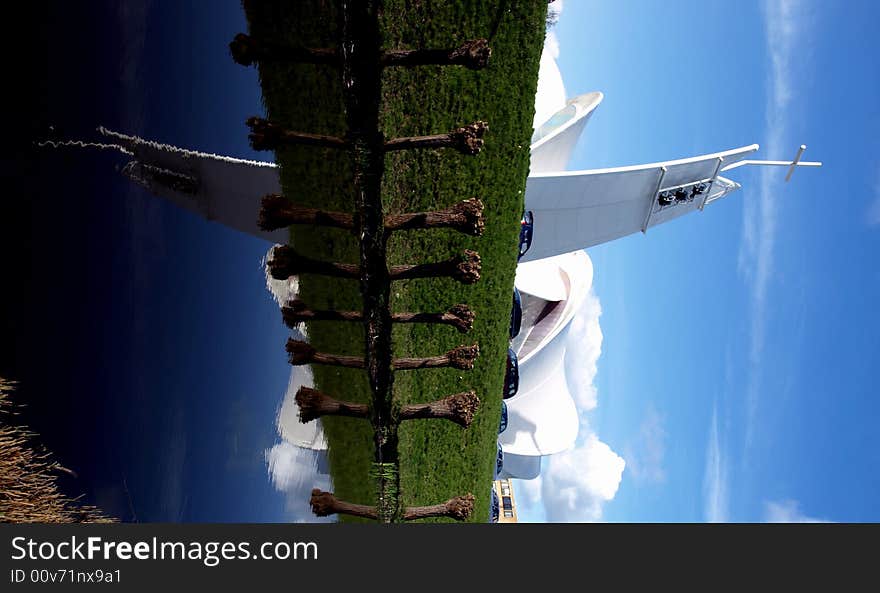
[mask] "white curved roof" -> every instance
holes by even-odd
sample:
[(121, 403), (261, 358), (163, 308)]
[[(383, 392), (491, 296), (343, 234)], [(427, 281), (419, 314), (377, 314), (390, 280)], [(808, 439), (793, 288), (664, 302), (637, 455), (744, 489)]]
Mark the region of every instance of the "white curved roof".
[(529, 480), (537, 478), (540, 474), (542, 462), (540, 456), (522, 455), (518, 455), (505, 451), (503, 462), (503, 470), (499, 475), (499, 479), (510, 478)]
[(757, 149), (757, 144), (725, 151), (683, 159), (632, 166), (579, 171), (557, 171), (550, 173), (529, 173), (525, 196), (525, 208), (534, 214), (533, 241), (521, 263), (544, 258), (576, 249), (584, 249), (659, 225), (690, 212), (699, 211), (704, 204), (699, 199), (662, 208), (655, 200), (658, 192), (702, 181), (711, 187), (705, 202), (710, 203), (737, 189), (739, 185), (717, 175), (720, 165), (728, 166), (744, 159)]
[(530, 148), (530, 173), (561, 171), (565, 170), (583, 129), (592, 113), (605, 97), (602, 92), (590, 92), (570, 99), (563, 108), (534, 130)]
[(503, 450), (518, 455), (547, 455), (563, 451), (572, 447), (577, 437), (579, 424), (576, 406), (568, 388), (564, 365), (566, 347), (564, 337), (569, 326), (565, 326), (560, 333), (559, 339), (551, 341), (526, 364), (520, 366), (520, 384), (518, 394), (506, 400), (508, 411), (508, 424), (506, 429), (499, 437)]
[(558, 53), (551, 44), (545, 44), (541, 55), (535, 100), (535, 112), (533, 120), (533, 128), (537, 128), (549, 119), (552, 115), (565, 107), (568, 96), (561, 72), (556, 61)]
[[(574, 444), (578, 434), (579, 420), (574, 399), (569, 389), (565, 368), (566, 337), (573, 318), (591, 288), (593, 271), (589, 256), (583, 250), (537, 261), (525, 267), (525, 273), (517, 273), (517, 288), (528, 294), (541, 293), (548, 296), (563, 295), (563, 299), (544, 299), (560, 301), (550, 314), (541, 318), (535, 326), (521, 328), (529, 336), (523, 343), (523, 354), (519, 359), (519, 389), (516, 395), (506, 400), (508, 411), (508, 428), (498, 437), (505, 453), (527, 456), (547, 455), (570, 449)], [(541, 280), (555, 277), (562, 279), (558, 285), (543, 285)], [(531, 337), (539, 341), (528, 346)], [(565, 289), (560, 293), (555, 293), (561, 288)]]
[[(184, 149), (120, 133), (101, 127), (98, 132), (132, 155), (133, 159), (123, 171), (132, 180), (154, 194), (162, 197), (187, 210), (195, 212), (209, 220), (215, 220), (234, 229), (277, 243), (286, 243), (289, 238), (288, 230), (264, 231), (258, 227), (257, 222), (261, 199), (265, 194), (281, 192), (278, 170), (274, 163), (248, 160)], [(142, 165), (163, 170), (173, 175), (184, 176), (194, 181), (196, 188), (194, 193), (185, 192), (142, 174)]]
[(592, 283), (593, 268), (590, 258), (581, 252), (574, 252), (548, 258), (521, 263), (516, 268), (515, 286), (521, 291), (549, 301), (561, 301), (568, 298), (572, 288), (570, 277), (576, 275), (578, 284), (586, 284), (588, 290)]
[[(551, 313), (539, 321), (537, 325), (521, 328), (521, 332), (526, 332), (527, 336), (522, 342), (524, 347), (518, 352), (520, 366), (527, 362), (558, 335), (571, 321), (592, 286), (593, 268), (589, 256), (582, 250), (518, 265), (515, 285), (521, 292), (533, 295), (548, 301), (559, 301), (560, 303)], [(539, 342), (534, 344), (536, 338)]]

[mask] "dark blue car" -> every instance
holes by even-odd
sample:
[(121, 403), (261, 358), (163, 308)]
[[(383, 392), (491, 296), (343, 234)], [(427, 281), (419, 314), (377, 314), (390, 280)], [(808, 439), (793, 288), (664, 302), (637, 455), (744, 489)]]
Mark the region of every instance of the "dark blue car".
[(499, 521), (500, 512), (498, 496), (493, 485), (491, 492), (490, 522), (495, 523)]
[(493, 475), (493, 479), (497, 479), (503, 470), (503, 461), (504, 457), (502, 448), (500, 443), (497, 443), (497, 450), (495, 467)]
[(523, 257), (530, 247), (532, 241), (534, 220), (532, 211), (525, 211), (521, 220), (521, 225), (519, 243), (519, 258)]
[(505, 378), (503, 396), (502, 394), (503, 399), (507, 399), (517, 394), (519, 380), (518, 371), (518, 363), (516, 354), (510, 347), (508, 349)]
[(522, 320), (522, 305), (520, 292), (514, 287), (513, 299), (509, 331), (509, 339), (514, 339), (520, 332)]

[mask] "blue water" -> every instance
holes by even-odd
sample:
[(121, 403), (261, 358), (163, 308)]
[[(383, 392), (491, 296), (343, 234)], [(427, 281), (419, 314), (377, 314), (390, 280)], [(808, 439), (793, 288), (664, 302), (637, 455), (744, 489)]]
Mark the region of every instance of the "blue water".
[(62, 464), (77, 475), (60, 477), (64, 490), (126, 521), (265, 521), (312, 520), (304, 500), (313, 485), (325, 483), (314, 454), (290, 451), (278, 435), (277, 416), (291, 373), (283, 351), (288, 332), (266, 287), (261, 261), (270, 244), (200, 219), (136, 188), (114, 170), (126, 159), (110, 152), (36, 151), (29, 144), (48, 137), (95, 139), (98, 125), (187, 147), (249, 158), (268, 158), (249, 151), (244, 119), (262, 111), (256, 71), (233, 64), (226, 47), (234, 34), (247, 29), (239, 3), (233, 2), (97, 2), (86, 5), (49, 4), (49, 15), (36, 6), (27, 33), (42, 41), (30, 64), (17, 64), (22, 99), (9, 142), (16, 150), (6, 161), (14, 200), (4, 201), (2, 221), (4, 264), (3, 350), (0, 372), (21, 382), (17, 401), (26, 405), (22, 417)]

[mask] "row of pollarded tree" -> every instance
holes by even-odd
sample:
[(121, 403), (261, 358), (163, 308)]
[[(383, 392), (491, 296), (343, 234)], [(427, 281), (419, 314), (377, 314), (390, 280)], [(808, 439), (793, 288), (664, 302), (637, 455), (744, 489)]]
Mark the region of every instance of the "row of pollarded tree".
[(378, 127), (382, 69), (388, 67), (413, 67), (427, 64), (458, 65), (477, 70), (486, 66), (491, 53), (487, 39), (471, 40), (453, 49), (381, 50), (376, 0), (344, 4), (339, 48), (313, 48), (293, 47), (239, 33), (229, 45), (235, 61), (243, 65), (279, 61), (336, 65), (342, 77), (348, 130), (343, 138), (289, 130), (276, 122), (257, 117), (248, 118), (251, 145), (257, 150), (276, 150), (292, 144), (338, 149), (351, 152), (354, 172), (355, 214), (331, 212), (297, 206), (289, 196), (270, 195), (264, 196), (258, 224), (267, 231), (295, 225), (314, 225), (351, 230), (360, 240), (360, 262), (356, 264), (320, 261), (302, 256), (289, 246), (276, 247), (268, 264), (272, 277), (282, 280), (304, 272), (359, 280), (364, 305), (362, 311), (312, 310), (305, 302), (293, 300), (281, 309), (285, 323), (292, 327), (301, 322), (324, 320), (361, 322), (365, 330), (365, 354), (364, 358), (319, 352), (306, 342), (291, 339), (286, 343), (291, 365), (322, 364), (365, 369), (371, 386), (371, 404), (344, 401), (312, 388), (302, 387), (296, 395), (302, 423), (332, 414), (371, 420), (374, 432), (377, 497), (376, 506), (354, 504), (337, 499), (332, 493), (312, 490), (311, 507), (315, 515), (346, 514), (387, 522), (443, 516), (465, 521), (473, 511), (474, 496), (468, 493), (431, 506), (400, 508), (398, 497), (398, 422), (418, 418), (446, 419), (468, 428), (481, 401), (473, 391), (458, 393), (427, 403), (406, 405), (393, 412), (392, 388), (395, 370), (447, 367), (471, 369), (480, 350), (477, 344), (462, 346), (436, 356), (424, 358), (394, 358), (392, 354), (392, 323), (429, 323), (450, 325), (465, 333), (471, 329), (475, 313), (465, 304), (456, 304), (444, 312), (391, 313), (389, 303), (391, 282), (395, 280), (446, 276), (468, 285), (479, 280), (481, 268), (480, 254), (470, 250), (445, 261), (388, 267), (387, 240), (392, 231), (448, 227), (475, 237), (483, 233), (483, 202), (472, 198), (440, 211), (384, 215), (380, 190), (386, 152), (425, 148), (449, 148), (471, 156), (480, 152), (488, 125), (480, 120), (439, 135), (385, 139)]

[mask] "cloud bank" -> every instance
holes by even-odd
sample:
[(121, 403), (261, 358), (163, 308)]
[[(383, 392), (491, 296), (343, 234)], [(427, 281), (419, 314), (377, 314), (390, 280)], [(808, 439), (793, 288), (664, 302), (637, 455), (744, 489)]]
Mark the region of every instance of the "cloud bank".
[(601, 440), (589, 423), (588, 413), (597, 407), (598, 397), (595, 381), (603, 337), (599, 322), (601, 303), (591, 290), (572, 321), (568, 333), (565, 365), (570, 389), (578, 408), (581, 426), (577, 444), (573, 449), (544, 458), (541, 475), (534, 480), (517, 482), (518, 502), (533, 511), (537, 509), (547, 522), (589, 522), (602, 520), (604, 505), (615, 497), (620, 484), (626, 461)]
[(729, 518), (728, 487), (728, 468), (727, 459), (722, 446), (717, 409), (717, 405), (713, 410), (709, 431), (703, 487), (704, 503), (704, 519), (708, 522), (727, 522)]
[(599, 521), (602, 517), (603, 504), (613, 499), (617, 492), (625, 465), (624, 459), (618, 455), (594, 433), (590, 433), (582, 444), (572, 450), (551, 456), (549, 465), (541, 474), (541, 494), (546, 513), (547, 520), (551, 522), (582, 522)]
[[(778, 213), (777, 193), (782, 180), (780, 171), (770, 167), (763, 167), (759, 173), (758, 195), (744, 200), (742, 237), (738, 257), (738, 269), (750, 288), (750, 314), (749, 375), (746, 391), (746, 447), (751, 444), (760, 388), (760, 365), (764, 348), (768, 287), (773, 273)], [(795, 66), (804, 62), (802, 49), (807, 44), (804, 40), (809, 25), (803, 18), (805, 3), (799, 0), (771, 0), (764, 4), (765, 39), (770, 65), (768, 74), (765, 119), (766, 154), (775, 159), (786, 149), (789, 135), (791, 104), (795, 86)]]
[(265, 452), (270, 479), (277, 490), (286, 494), (285, 510), (293, 522), (335, 522), (335, 517), (323, 518), (315, 516), (311, 511), (309, 504), (311, 489), (316, 488), (327, 491), (333, 491), (329, 476), (318, 472), (319, 458), (323, 453), (299, 447), (287, 441), (282, 441)]
[(827, 520), (810, 517), (800, 512), (798, 501), (790, 499), (779, 501), (765, 501), (764, 506), (765, 511), (764, 518), (764, 522), (777, 523), (827, 523)]
[[(535, 114), (532, 126), (536, 128), (565, 106), (567, 98), (562, 76), (556, 61), (559, 56), (560, 50), (558, 40), (554, 32), (551, 30), (547, 32), (540, 62), (538, 85), (535, 102)], [(553, 9), (558, 13), (561, 12), (561, 6), (557, 9)]]
[(629, 473), (637, 483), (665, 483), (666, 475), (663, 466), (667, 434), (665, 428), (665, 418), (650, 404), (642, 421), (636, 442), (626, 447), (625, 456)]
[(299, 288), (298, 281), (298, 276), (292, 276), (285, 280), (280, 280), (273, 278), (268, 267), (267, 263), (272, 257), (275, 248), (281, 246), (276, 244), (271, 247), (263, 258), (260, 265), (263, 269), (266, 281), (266, 287), (268, 291), (279, 306), (285, 306), (289, 300), (295, 299)]
[(599, 320), (602, 311), (600, 301), (591, 289), (576, 315), (572, 319), (568, 332), (565, 359), (565, 370), (570, 390), (580, 413), (595, 409), (598, 403), (598, 394), (594, 381), (598, 370), (597, 363), (600, 356), (603, 338)]

